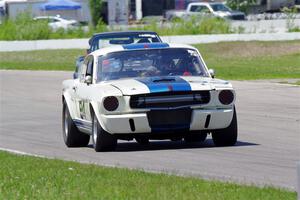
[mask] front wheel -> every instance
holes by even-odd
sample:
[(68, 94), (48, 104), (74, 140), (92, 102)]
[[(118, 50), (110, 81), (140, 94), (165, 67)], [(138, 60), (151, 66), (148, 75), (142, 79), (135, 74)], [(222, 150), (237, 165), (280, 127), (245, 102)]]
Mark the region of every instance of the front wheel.
[(70, 115), (70, 113), (67, 105), (65, 101), (64, 100), (63, 107), (62, 117), (63, 131), (63, 138), (66, 145), (66, 146), (71, 147), (82, 147), (87, 146), (89, 142), (90, 136), (84, 133), (80, 132), (74, 123)]
[(237, 140), (238, 132), (237, 119), (235, 107), (234, 106), (234, 111), (232, 120), (229, 126), (226, 128), (213, 131), (212, 132), (212, 137), (213, 141), (216, 146), (233, 146), (236, 144)]
[(107, 132), (103, 129), (99, 123), (95, 114), (93, 114), (92, 132), (92, 136), (93, 146), (96, 152), (105, 151), (114, 151), (117, 145), (117, 139), (111, 134)]

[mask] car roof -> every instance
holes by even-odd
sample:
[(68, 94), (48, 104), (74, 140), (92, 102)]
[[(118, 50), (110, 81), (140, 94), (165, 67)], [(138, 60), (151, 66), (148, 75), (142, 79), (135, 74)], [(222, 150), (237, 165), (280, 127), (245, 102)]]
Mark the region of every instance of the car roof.
[(97, 33), (93, 34), (93, 35), (89, 40), (89, 42), (90, 46), (92, 42), (95, 38), (108, 37), (121, 36), (119, 37), (133, 36), (141, 34), (145, 34), (156, 35), (159, 37), (157, 33), (153, 31), (119, 31), (115, 32), (109, 32)]
[(97, 33), (93, 34), (93, 38), (94, 36), (103, 35), (121, 35), (119, 34), (123, 35), (122, 34), (126, 35), (131, 34), (133, 35), (138, 34), (153, 34), (157, 35), (157, 33), (153, 31), (116, 31), (114, 32), (107, 32)]
[(156, 49), (161, 49), (180, 48), (186, 48), (190, 49), (197, 50), (195, 47), (188, 45), (180, 44), (162, 43), (133, 43), (135, 44), (119, 45), (111, 46), (96, 50), (89, 55), (99, 56), (104, 55), (109, 53), (125, 51), (135, 51), (139, 50)]

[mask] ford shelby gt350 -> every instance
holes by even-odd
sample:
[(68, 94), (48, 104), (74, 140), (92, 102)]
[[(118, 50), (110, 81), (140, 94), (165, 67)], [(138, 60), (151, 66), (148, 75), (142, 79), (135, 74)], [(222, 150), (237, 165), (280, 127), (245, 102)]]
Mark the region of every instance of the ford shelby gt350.
[(93, 146), (96, 151), (110, 151), (116, 148), (118, 140), (135, 140), (142, 144), (146, 144), (153, 139), (168, 139), (175, 141), (183, 139), (187, 142), (200, 142), (205, 140), (208, 134), (212, 135), (213, 142), (217, 146), (230, 146), (236, 144), (238, 132), (235, 105), (236, 94), (232, 86), (228, 81), (215, 79), (210, 72), (197, 49), (192, 46), (162, 43), (141, 43), (135, 44), (117, 45), (100, 49), (93, 52), (86, 56), (78, 79), (72, 79), (63, 81), (62, 96), (63, 110), (62, 114), (63, 126), (63, 136), (65, 144), (69, 147), (87, 146), (91, 136)]
[[(89, 49), (87, 49), (87, 53), (90, 53), (99, 49), (110, 46), (115, 45), (122, 45), (136, 43), (157, 43), (162, 42), (161, 38), (158, 36), (156, 32), (148, 31), (119, 31), (117, 32), (106, 32), (94, 34), (89, 40)], [(78, 74), (79, 74), (81, 70), (81, 66), (84, 60), (85, 56), (81, 56), (76, 59), (76, 68), (74, 73), (73, 76), (74, 79), (78, 78)]]

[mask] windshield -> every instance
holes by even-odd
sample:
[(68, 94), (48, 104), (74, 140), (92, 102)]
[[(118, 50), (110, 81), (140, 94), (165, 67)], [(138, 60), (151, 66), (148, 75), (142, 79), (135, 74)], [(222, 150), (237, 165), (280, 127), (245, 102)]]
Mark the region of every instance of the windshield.
[(136, 43), (154, 43), (161, 42), (160, 38), (155, 34), (141, 33), (142, 34), (129, 35), (121, 36), (123, 35), (111, 36), (106, 36), (96, 37), (93, 41), (91, 47), (91, 51), (94, 51), (108, 46), (117, 45), (122, 45)]
[(97, 81), (104, 81), (132, 77), (143, 77), (166, 76), (202, 76), (207, 77), (209, 76), (206, 69), (201, 61), (198, 53), (194, 50), (183, 48), (169, 48), (165, 49), (154, 49), (140, 50), (117, 52), (108, 54), (104, 56), (100, 56), (99, 58), (97, 74)]
[(211, 4), (212, 9), (215, 11), (224, 11), (225, 12), (230, 11), (232, 10), (223, 4)]

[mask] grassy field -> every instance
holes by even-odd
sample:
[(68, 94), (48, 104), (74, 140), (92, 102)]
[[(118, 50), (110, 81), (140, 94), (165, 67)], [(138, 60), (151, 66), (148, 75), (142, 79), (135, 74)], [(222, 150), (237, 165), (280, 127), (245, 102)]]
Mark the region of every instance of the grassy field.
[(233, 200), (237, 199), (244, 200), (262, 200), (283, 200), (296, 199), (296, 193), (280, 189), (270, 188), (272, 187), (259, 188), (252, 186), (243, 186), (235, 184), (216, 182), (218, 181), (207, 181), (195, 178), (173, 176), (169, 175), (148, 173), (140, 171), (123, 169), (102, 167), (94, 165), (82, 164), (71, 162), (33, 157), (16, 155), (0, 151), (0, 158), (1, 162), (0, 169), (0, 199), (171, 199), (173, 200), (178, 199)]
[[(259, 79), (290, 78), (300, 78), (300, 41), (281, 41), (279, 42), (232, 42), (209, 44), (203, 44), (195, 45), (201, 52), (209, 68), (215, 69), (217, 77), (220, 78), (236, 80)], [(44, 50), (40, 51), (20, 52), (0, 52), (0, 69), (19, 69), (42, 70), (73, 70), (75, 65), (75, 60), (77, 56), (84, 55), (84, 50)]]
[(292, 41), (286, 42), (280, 41), (282, 42), (238, 42), (228, 43), (206, 44), (196, 45), (202, 54), (209, 68), (215, 68), (218, 77), (229, 79), (263, 79), (286, 78), (300, 78), (300, 41)]
[(45, 50), (35, 51), (13, 52), (0, 52), (0, 69), (12, 69), (33, 70), (74, 70), (75, 66), (75, 61), (77, 57), (84, 54), (84, 50), (76, 50)]

